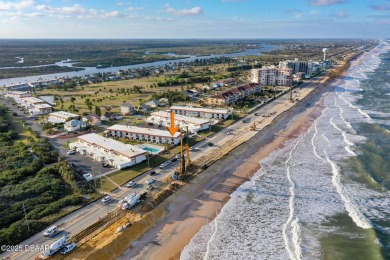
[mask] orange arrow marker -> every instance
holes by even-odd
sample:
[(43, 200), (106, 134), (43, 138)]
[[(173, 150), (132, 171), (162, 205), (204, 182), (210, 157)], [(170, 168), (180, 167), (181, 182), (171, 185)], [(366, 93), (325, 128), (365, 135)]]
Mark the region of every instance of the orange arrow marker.
[(178, 128), (176, 127), (175, 126), (174, 119), (174, 115), (175, 115), (173, 111), (171, 111), (171, 127), (167, 127), (168, 131), (170, 132), (173, 137), (176, 132), (177, 132)]

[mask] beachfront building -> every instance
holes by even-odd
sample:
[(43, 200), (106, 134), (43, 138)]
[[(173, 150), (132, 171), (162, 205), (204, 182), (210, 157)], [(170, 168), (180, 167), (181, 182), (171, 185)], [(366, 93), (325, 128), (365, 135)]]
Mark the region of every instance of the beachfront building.
[(117, 124), (119, 125), (114, 125), (108, 128), (105, 132), (110, 136), (117, 138), (126, 138), (131, 140), (140, 141), (163, 144), (176, 145), (180, 143), (180, 133), (176, 132), (174, 136), (171, 135), (169, 131), (165, 130), (146, 128), (131, 126), (121, 125)]
[(79, 119), (80, 117), (79, 115), (63, 111), (58, 111), (56, 112), (50, 113), (47, 121), (53, 123), (64, 123), (69, 120), (72, 119)]
[(271, 67), (267, 67), (252, 69), (251, 72), (251, 82), (259, 84), (263, 86), (291, 86), (292, 84), (292, 69), (288, 68), (278, 68), (274, 66), (269, 66)]
[(296, 58), (293, 60), (288, 60), (279, 62), (279, 68), (289, 68), (292, 70), (292, 74), (296, 75), (297, 74), (303, 73), (305, 78), (306, 78), (310, 77), (313, 73), (317, 72), (319, 68), (319, 64), (311, 60), (307, 61), (302, 61), (298, 59), (300, 58)]
[(70, 149), (76, 150), (79, 154), (86, 155), (97, 161), (107, 163), (116, 168), (121, 169), (132, 166), (141, 162), (147, 159), (146, 155), (146, 151), (138, 147), (129, 144), (125, 144), (116, 140), (104, 137), (94, 133), (83, 135), (78, 137), (78, 141), (73, 143), (69, 144)]
[(86, 124), (84, 121), (72, 119), (73, 120), (67, 121), (64, 125), (64, 127), (65, 131), (70, 132), (80, 131), (85, 129), (87, 125)]
[(232, 114), (233, 110), (232, 108), (228, 109), (215, 109), (199, 107), (177, 106), (173, 106), (169, 108), (172, 111), (177, 115), (180, 115), (193, 117), (197, 117), (209, 119), (220, 119), (224, 120), (226, 119)]
[[(175, 115), (175, 123), (174, 121), (175, 126), (179, 128), (179, 129), (186, 130), (188, 126), (189, 132), (195, 133), (199, 131), (205, 130), (210, 128), (210, 119), (205, 119), (186, 116), (180, 115)], [(166, 127), (171, 126), (171, 114), (170, 112), (162, 111), (157, 111), (159, 112), (154, 112), (150, 114), (152, 115), (145, 120), (149, 123), (160, 126), (164, 126)]]
[(238, 86), (238, 87), (230, 89), (218, 94), (207, 97), (204, 101), (206, 104), (211, 105), (225, 106), (228, 105), (233, 104), (254, 94), (262, 92), (261, 91), (261, 87), (259, 84), (255, 83), (247, 83), (243, 84)]

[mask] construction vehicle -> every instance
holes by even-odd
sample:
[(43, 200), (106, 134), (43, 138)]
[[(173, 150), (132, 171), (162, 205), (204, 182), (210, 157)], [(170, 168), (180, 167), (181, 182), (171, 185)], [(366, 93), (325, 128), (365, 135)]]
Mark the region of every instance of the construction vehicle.
[(137, 205), (140, 201), (141, 195), (140, 195), (136, 193), (131, 193), (131, 194), (125, 197), (121, 204), (121, 208), (124, 210), (129, 209)]
[(69, 238), (69, 236), (67, 235), (65, 235), (50, 245), (49, 249), (45, 251), (44, 250), (40, 256), (41, 259), (47, 259), (56, 253), (66, 245), (67, 245), (67, 241)]
[(173, 176), (172, 174), (172, 178), (176, 180), (180, 180), (184, 178), (187, 168), (189, 167), (191, 162), (190, 159), (190, 150), (188, 142), (188, 126), (187, 129), (187, 134), (186, 138), (187, 142), (185, 146), (185, 151), (186, 155), (184, 155), (183, 148), (183, 133), (181, 133), (180, 138), (181, 138), (180, 151), (180, 156), (179, 167), (176, 169), (175, 170)]

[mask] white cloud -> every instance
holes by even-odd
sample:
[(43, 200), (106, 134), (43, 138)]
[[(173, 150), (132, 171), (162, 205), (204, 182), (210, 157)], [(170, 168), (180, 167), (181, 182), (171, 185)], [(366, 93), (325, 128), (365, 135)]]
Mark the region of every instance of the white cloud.
[(133, 7), (131, 6), (126, 9), (131, 12), (134, 11), (140, 10), (144, 10), (144, 7)]
[(18, 2), (6, 2), (0, 1), (0, 11), (7, 10), (19, 10), (27, 8), (34, 6), (35, 3), (34, 0), (22, 0)]
[(80, 19), (95, 18), (114, 18), (121, 17), (125, 16), (118, 11), (114, 11), (108, 12), (101, 10), (91, 9), (85, 10), (82, 6), (78, 4), (74, 4), (73, 6), (66, 6), (58, 8), (47, 5), (42, 5), (36, 6), (36, 10), (48, 13), (52, 17), (56, 16), (57, 17), (62, 18), (67, 17), (74, 16)]
[(309, 5), (318, 6), (328, 6), (332, 5), (341, 4), (346, 2), (346, 0), (308, 0), (309, 4)]
[(181, 9), (179, 10), (172, 8), (167, 4), (165, 6), (165, 12), (168, 13), (178, 16), (195, 16), (200, 15), (203, 13), (203, 9), (201, 7), (197, 6), (190, 9)]

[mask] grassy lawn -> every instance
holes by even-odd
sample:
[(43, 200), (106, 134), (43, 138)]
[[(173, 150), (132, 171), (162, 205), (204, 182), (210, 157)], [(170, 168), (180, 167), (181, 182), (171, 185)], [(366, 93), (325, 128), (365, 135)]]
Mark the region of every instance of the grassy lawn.
[[(160, 165), (162, 163), (174, 155), (172, 152), (169, 154), (163, 154), (152, 157), (149, 162), (150, 167), (148, 166), (148, 162), (146, 161), (143, 162), (128, 169), (122, 170), (109, 174), (108, 177), (112, 180), (119, 185), (123, 185), (129, 181), (149, 170)], [(105, 192), (111, 191), (117, 187), (114, 184), (108, 180), (103, 178), (103, 182), (101, 187), (97, 182), (97, 187)]]

